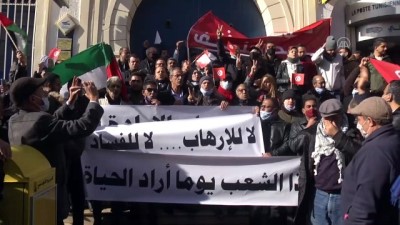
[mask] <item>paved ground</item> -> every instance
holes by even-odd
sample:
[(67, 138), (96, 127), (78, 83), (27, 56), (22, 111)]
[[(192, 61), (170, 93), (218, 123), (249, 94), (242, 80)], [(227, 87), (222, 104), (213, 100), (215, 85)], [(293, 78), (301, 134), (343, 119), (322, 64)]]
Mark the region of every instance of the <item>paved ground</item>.
[[(121, 220), (124, 225), (138, 224), (143, 225), (226, 225), (245, 225), (249, 224), (249, 214), (247, 210), (242, 210), (231, 212), (225, 208), (220, 210), (214, 207), (209, 207), (195, 210), (189, 207), (187, 208), (169, 211), (164, 208), (160, 209), (157, 209), (155, 214), (150, 216), (146, 214), (145, 218), (139, 221), (135, 221), (129, 220), (129, 213), (125, 213)], [(112, 225), (110, 208), (103, 210), (104, 218), (104, 225)], [(92, 225), (94, 220), (91, 212), (88, 208), (85, 212), (85, 225)], [(70, 216), (64, 220), (65, 225), (72, 225), (72, 216)]]
[[(241, 206), (237, 207), (214, 206), (194, 205), (158, 205), (154, 207), (152, 206), (140, 211), (139, 219), (138, 217), (131, 218), (128, 211), (120, 218), (121, 222), (120, 225), (251, 225), (283, 225), (282, 221), (277, 222), (277, 221), (268, 217), (270, 212), (268, 207), (257, 208), (259, 209), (257, 216), (252, 217), (253, 221), (251, 223), (251, 215), (254, 208), (252, 207)], [(103, 209), (103, 225), (115, 225), (115, 222), (112, 218), (111, 213), (111, 209)], [(90, 210), (85, 210), (85, 225), (93, 225), (93, 217)], [(65, 225), (72, 225), (72, 218), (70, 215), (65, 221)], [(287, 211), (290, 216), (294, 214), (294, 208), (292, 208)], [(289, 216), (285, 225), (291, 225), (292, 221)]]

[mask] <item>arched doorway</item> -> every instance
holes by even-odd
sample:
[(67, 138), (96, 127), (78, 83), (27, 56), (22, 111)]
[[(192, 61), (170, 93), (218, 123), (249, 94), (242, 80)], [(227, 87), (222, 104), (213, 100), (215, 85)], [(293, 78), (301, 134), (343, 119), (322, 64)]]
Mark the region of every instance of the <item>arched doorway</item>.
[[(277, 35), (292, 32), (316, 21), (317, 16), (316, 5), (316, 0), (304, 0), (294, 1), (290, 6), (286, 0), (278, 0), (274, 1), (266, 0), (250, 0), (246, 1), (240, 0), (235, 0), (238, 2), (247, 2), (245, 4), (254, 4), (258, 11), (253, 13), (258, 13), (261, 17), (263, 21), (263, 25), (258, 28), (258, 32), (263, 31), (269, 35)], [(130, 46), (131, 40), (131, 31), (132, 23), (136, 13), (139, 13), (138, 9), (142, 4), (146, 4), (147, 1), (137, 0), (109, 0), (106, 6), (107, 8), (103, 26), (103, 41), (110, 44), (113, 48), (116, 55), (120, 47)], [(237, 23), (232, 19), (232, 24), (245, 34), (250, 36), (254, 36), (247, 33), (247, 28), (252, 28), (252, 26), (242, 28), (237, 26), (241, 23)], [(201, 5), (199, 12), (192, 12), (194, 17), (196, 13), (201, 16), (202, 10), (207, 11), (203, 7), (205, 0), (197, 2)], [(183, 9), (180, 11), (167, 12), (170, 14), (178, 14), (187, 15), (186, 11)], [(244, 7), (239, 7), (237, 14), (241, 13), (248, 14)], [(159, 0), (160, 4), (177, 4), (173, 1), (163, 1)], [(220, 1), (226, 4), (220, 10), (225, 10), (227, 7), (227, 1)], [(165, 26), (167, 21), (160, 21), (159, 26)], [(216, 14), (224, 20), (229, 20), (222, 15), (218, 15), (218, 8)], [(175, 22), (171, 20), (169, 24), (173, 27)], [(194, 3), (187, 4), (196, 4), (197, 1), (189, 1)], [(150, 38), (152, 39), (155, 35), (155, 31)], [(180, 0), (183, 3), (188, 1)], [(189, 18), (182, 17), (182, 20)], [(156, 0), (148, 0), (151, 2)], [(210, 0), (208, 2), (215, 2)]]
[(253, 0), (227, 0), (223, 1), (207, 0), (195, 0), (191, 1), (179, 0), (172, 0), (168, 1), (162, 0), (147, 0), (141, 2), (137, 9), (132, 21), (130, 29), (130, 45), (131, 51), (140, 54), (142, 50), (142, 43), (147, 39), (152, 45), (155, 40), (157, 30), (162, 41), (159, 49), (166, 49), (171, 55), (175, 47), (175, 42), (179, 40), (186, 40), (190, 28), (198, 19), (210, 10), (218, 17), (225, 21), (239, 31), (249, 37), (265, 36), (266, 34), (263, 19), (256, 5)]

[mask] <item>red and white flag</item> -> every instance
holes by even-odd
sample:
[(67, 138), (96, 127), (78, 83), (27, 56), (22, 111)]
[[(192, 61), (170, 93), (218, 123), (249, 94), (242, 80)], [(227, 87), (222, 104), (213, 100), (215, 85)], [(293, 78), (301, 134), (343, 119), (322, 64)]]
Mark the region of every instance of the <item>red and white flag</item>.
[(208, 50), (204, 50), (198, 57), (195, 61), (196, 65), (201, 68), (203, 68), (207, 66), (212, 60), (210, 59)]
[(292, 83), (296, 85), (300, 86), (304, 85), (304, 73), (293, 73), (292, 76)]
[(213, 68), (213, 75), (215, 80), (224, 80), (226, 79), (226, 75), (225, 68), (223, 67), (219, 67), (217, 68)]
[(371, 64), (375, 67), (375, 68), (381, 75), (385, 80), (388, 84), (389, 83), (394, 80), (400, 80), (400, 66), (396, 64), (388, 63), (390, 62), (381, 61), (374, 59), (370, 59)]
[(48, 55), (48, 57), (54, 61), (55, 62), (56, 62), (61, 52), (61, 49), (57, 48), (52, 48), (54, 49), (51, 49)]

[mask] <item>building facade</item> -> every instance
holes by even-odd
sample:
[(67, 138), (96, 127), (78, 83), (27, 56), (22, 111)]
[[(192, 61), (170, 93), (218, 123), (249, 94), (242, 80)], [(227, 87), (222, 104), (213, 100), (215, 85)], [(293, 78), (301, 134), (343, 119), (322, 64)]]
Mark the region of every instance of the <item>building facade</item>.
[[(39, 61), (41, 56), (45, 55), (52, 48), (56, 46), (60, 38), (72, 38), (71, 54), (75, 54), (94, 44), (101, 42), (109, 43), (113, 48), (115, 54), (118, 54), (119, 49), (126, 46), (130, 47), (133, 33), (132, 24), (145, 1), (153, 1), (151, 0), (63, 0), (68, 3), (68, 8), (64, 6), (60, 7), (54, 0), (41, 0), (36, 3), (39, 12), (36, 18), (36, 25), (33, 55), (33, 63), (36, 65)], [(320, 17), (317, 17), (317, 5), (316, 0), (248, 0), (254, 7), (262, 21), (262, 25), (254, 28), (269, 35), (277, 35), (292, 32), (316, 21)], [(77, 25), (73, 31), (74, 34), (61, 37), (56, 24), (58, 20), (62, 19), (65, 14), (69, 14)], [(176, 7), (183, 0), (171, 0), (171, 5), (175, 7), (177, 11), (171, 11), (170, 14), (179, 13), (185, 14), (185, 11)], [(142, 21), (143, 26), (146, 26), (146, 21)], [(157, 14), (151, 14), (148, 16), (153, 16)], [(208, 7), (204, 5), (202, 9)], [(214, 11), (217, 9), (208, 9)], [(239, 2), (242, 0), (235, 0)]]
[[(173, 0), (166, 1), (154, 0), (41, 0), (35, 1), (35, 11), (34, 29), (29, 31), (32, 35), (31, 44), (32, 50), (30, 58), (33, 65), (37, 65), (41, 57), (57, 46), (63, 48), (64, 57), (68, 57), (100, 42), (109, 43), (113, 48), (116, 55), (121, 47), (130, 47), (137, 53), (147, 31), (152, 35), (147, 34), (147, 38), (151, 43), (157, 30), (164, 29), (161, 33), (161, 38), (172, 36), (168, 43), (179, 40), (181, 36), (174, 36), (180, 28), (187, 33), (189, 29), (188, 24), (192, 24), (206, 12), (210, 10), (242, 32), (250, 37), (261, 35), (279, 35), (292, 32), (323, 18), (332, 18), (332, 25), (331, 34), (335, 36), (338, 41), (338, 46), (349, 47), (354, 50), (362, 50), (367, 54), (374, 38), (379, 37), (387, 38), (390, 42), (390, 46), (394, 50), (398, 49), (399, 44), (396, 38), (400, 33), (400, 26), (395, 22), (400, 14), (400, 0), (331, 0), (324, 4), (319, 0), (237, 0), (221, 1), (199, 0), (195, 1)], [(76, 25), (72, 31), (66, 34), (62, 33), (57, 26), (57, 22), (64, 22), (66, 14)], [(211, 2), (225, 2), (225, 5), (211, 5)], [(161, 9), (155, 6), (164, 3)], [(160, 25), (155, 24), (160, 20)], [(191, 2), (192, 6), (186, 2)]]

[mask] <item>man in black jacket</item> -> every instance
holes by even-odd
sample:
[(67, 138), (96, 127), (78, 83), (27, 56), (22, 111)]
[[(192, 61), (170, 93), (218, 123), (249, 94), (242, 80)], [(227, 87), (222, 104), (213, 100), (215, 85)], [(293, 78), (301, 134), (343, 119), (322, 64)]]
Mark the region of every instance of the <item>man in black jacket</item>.
[(70, 96), (66, 104), (59, 108), (54, 115), (46, 113), (48, 106), (47, 92), (42, 88), (46, 81), (44, 78), (36, 78), (24, 77), (17, 80), (12, 84), (10, 92), (12, 102), (18, 108), (18, 112), (11, 117), (9, 123), (9, 139), (11, 145), (28, 145), (34, 147), (43, 154), (50, 163), (52, 167), (56, 167), (57, 197), (57, 225), (63, 224), (63, 220), (68, 214), (66, 184), (67, 177), (65, 151), (65, 143), (73, 139), (85, 137), (89, 135), (95, 130), (99, 123), (104, 111), (98, 102), (98, 92), (93, 82), (84, 82), (83, 87), (86, 95), (90, 101), (83, 115), (78, 119), (70, 119), (73, 114), (72, 109), (82, 88), (78, 84), (78, 80), (74, 78), (73, 83), (70, 89)]
[(400, 80), (396, 80), (389, 83), (384, 90), (382, 97), (390, 106), (392, 110), (393, 119), (392, 123), (396, 130), (400, 130)]
[(370, 97), (351, 109), (350, 113), (356, 116), (358, 121), (357, 127), (366, 138), (362, 146), (348, 166), (345, 171), (344, 181), (342, 187), (342, 215), (345, 225), (366, 224), (382, 225), (391, 224), (397, 224), (399, 209), (391, 204), (391, 186), (400, 175), (400, 134), (394, 130), (392, 123), (392, 111), (389, 105), (380, 97)]
[(295, 220), (295, 225), (314, 224), (340, 224), (343, 219), (343, 215), (339, 213), (340, 205), (340, 192), (344, 169), (360, 146), (359, 142), (352, 139), (345, 134), (347, 126), (342, 107), (340, 101), (336, 99), (330, 99), (322, 103), (319, 110), (322, 120), (313, 126), (304, 130), (300, 133), (296, 143), (292, 143), (291, 148), (302, 154), (302, 158), (299, 170), (299, 205)]
[(274, 156), (290, 155), (291, 152), (287, 144), (289, 138), (290, 126), (291, 125), (280, 119), (277, 113), (279, 109), (278, 107), (278, 103), (275, 99), (271, 98), (265, 98), (262, 103), (260, 107), (260, 117), (264, 143), (265, 157)]

